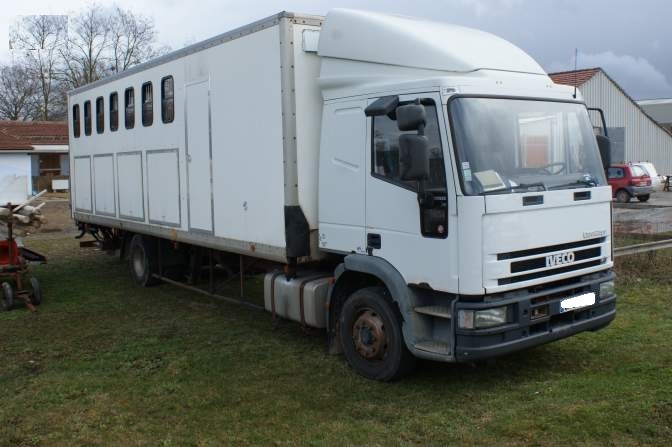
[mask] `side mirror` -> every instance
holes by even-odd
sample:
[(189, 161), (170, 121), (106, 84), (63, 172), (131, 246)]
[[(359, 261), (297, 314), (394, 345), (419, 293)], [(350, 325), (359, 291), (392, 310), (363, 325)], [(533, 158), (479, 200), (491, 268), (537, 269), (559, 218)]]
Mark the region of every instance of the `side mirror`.
[(418, 103), (396, 107), (397, 125), (400, 131), (411, 131), (415, 130), (419, 134), (404, 134), (400, 135), (399, 139), (401, 178), (403, 180), (413, 180), (421, 182), (429, 178), (429, 155), (428, 151), (429, 143), (427, 138), (424, 134), (424, 129), (426, 122), (426, 118), (425, 107)]
[(402, 131), (411, 131), (415, 130), (418, 131), (419, 135), (423, 135), (426, 122), (426, 118), (425, 107), (420, 104), (407, 104), (396, 108), (397, 127)]
[(429, 155), (428, 151), (429, 143), (427, 137), (423, 135), (403, 134), (399, 136), (400, 164), (401, 171), (400, 174), (402, 180), (410, 180), (423, 181), (429, 178)]
[(610, 141), (607, 137), (600, 135), (596, 135), (596, 138), (603, 166), (605, 170), (611, 165), (611, 152)]

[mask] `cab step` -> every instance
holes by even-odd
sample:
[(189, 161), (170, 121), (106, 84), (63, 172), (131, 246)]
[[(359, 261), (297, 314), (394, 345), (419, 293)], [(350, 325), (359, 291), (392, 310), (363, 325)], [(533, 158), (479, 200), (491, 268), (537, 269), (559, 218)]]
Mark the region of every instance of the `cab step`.
[(452, 312), (451, 307), (447, 306), (435, 305), (433, 306), (428, 306), (414, 307), (416, 312), (421, 314), (447, 319), (452, 319)]
[(450, 345), (445, 342), (430, 340), (419, 342), (414, 345), (416, 349), (434, 354), (441, 355), (450, 355), (451, 353)]

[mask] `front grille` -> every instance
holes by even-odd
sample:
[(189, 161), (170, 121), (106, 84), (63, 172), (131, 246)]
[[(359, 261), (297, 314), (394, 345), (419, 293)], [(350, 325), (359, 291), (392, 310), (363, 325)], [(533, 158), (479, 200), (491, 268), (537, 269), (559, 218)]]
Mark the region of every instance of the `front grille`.
[[(546, 257), (541, 257), (520, 261), (511, 262), (510, 273), (518, 273), (530, 270), (542, 269), (547, 267), (546, 262)], [(587, 249), (581, 250), (574, 252), (575, 257), (574, 262), (585, 260), (592, 258), (599, 257), (601, 254), (601, 247), (595, 247)]]
[(498, 286), (527, 281), (544, 277), (573, 271), (598, 266), (604, 262), (600, 259), (592, 261), (578, 264), (573, 264), (565, 267), (541, 271), (519, 276), (498, 279)]
[(581, 241), (567, 243), (550, 246), (541, 247), (504, 253), (497, 254), (497, 259), (498, 261), (518, 258), (559, 251), (565, 251), (570, 249), (582, 247), (604, 243), (606, 241), (606, 237), (601, 237), (599, 238), (589, 239)]

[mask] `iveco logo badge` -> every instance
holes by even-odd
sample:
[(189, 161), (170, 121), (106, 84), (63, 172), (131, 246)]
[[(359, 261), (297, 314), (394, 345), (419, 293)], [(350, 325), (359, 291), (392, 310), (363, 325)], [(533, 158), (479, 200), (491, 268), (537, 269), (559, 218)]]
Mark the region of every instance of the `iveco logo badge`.
[(570, 264), (574, 262), (575, 256), (574, 252), (565, 252), (556, 254), (546, 256), (546, 267), (551, 267), (559, 265)]

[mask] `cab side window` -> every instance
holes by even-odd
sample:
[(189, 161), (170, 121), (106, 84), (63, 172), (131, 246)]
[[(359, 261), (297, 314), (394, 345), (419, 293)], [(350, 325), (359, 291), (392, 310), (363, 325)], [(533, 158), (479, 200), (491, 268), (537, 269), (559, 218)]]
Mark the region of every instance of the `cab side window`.
[[(402, 180), (401, 175), (404, 161), (400, 159), (399, 144), (399, 137), (403, 134), (415, 134), (417, 131), (399, 131), (397, 124), (396, 117), (393, 112), (388, 115), (372, 117), (372, 175), (410, 189), (417, 190), (417, 181)], [(432, 99), (422, 99), (421, 102), (425, 107), (427, 123), (425, 129), (425, 135), (429, 141), (430, 177), (425, 188), (445, 188), (445, 172), (436, 105)]]
[[(445, 168), (437, 110), (434, 100), (427, 98), (420, 98), (420, 103), (425, 107), (426, 123), (424, 130), (424, 135), (428, 140), (429, 178), (421, 183), (416, 180), (406, 180), (402, 178), (402, 173), (406, 171), (404, 156), (400, 156), (399, 137), (403, 134), (417, 134), (417, 131), (400, 131), (397, 124), (395, 111), (387, 115), (372, 117), (371, 153), (372, 167), (371, 175), (376, 178), (413, 191), (419, 191), (423, 198), (423, 204), (420, 208), (420, 222), (422, 235), (426, 237), (443, 238), (447, 237), (447, 193)], [(410, 102), (402, 102), (398, 105), (410, 104)]]

